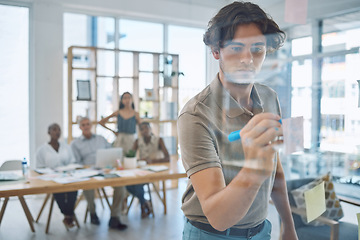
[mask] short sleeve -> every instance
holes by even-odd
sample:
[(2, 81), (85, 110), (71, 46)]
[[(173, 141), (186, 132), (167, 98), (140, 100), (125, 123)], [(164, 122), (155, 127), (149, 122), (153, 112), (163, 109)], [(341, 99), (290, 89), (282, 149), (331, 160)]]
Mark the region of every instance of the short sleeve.
[(210, 135), (210, 130), (201, 120), (198, 116), (187, 113), (183, 113), (178, 120), (178, 129), (179, 141), (181, 153), (181, 158), (188, 177), (197, 172), (208, 168), (217, 167), (221, 168), (220, 160), (215, 147), (215, 142), (214, 138)]

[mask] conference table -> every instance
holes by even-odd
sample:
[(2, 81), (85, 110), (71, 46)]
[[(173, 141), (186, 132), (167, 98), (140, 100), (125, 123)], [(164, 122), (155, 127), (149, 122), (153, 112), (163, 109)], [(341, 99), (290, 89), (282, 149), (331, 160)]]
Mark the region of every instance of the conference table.
[(47, 181), (36, 178), (40, 175), (34, 171), (30, 171), (30, 175), (27, 182), (23, 181), (4, 183), (3, 181), (0, 187), (0, 199), (5, 197), (5, 199), (0, 212), (0, 224), (3, 217), (7, 202), (10, 197), (18, 197), (23, 208), (31, 229), (34, 233), (35, 231), (33, 224), (34, 221), (29, 209), (24, 198), (25, 195), (44, 194), (49, 194), (53, 193), (74, 191), (82, 189), (84, 190), (102, 188), (109, 186), (113, 187), (156, 182), (162, 182), (162, 197), (160, 196), (158, 188), (155, 191), (161, 200), (164, 206), (164, 214), (166, 214), (166, 187), (165, 180), (175, 180), (186, 177), (186, 174), (179, 160), (175, 162), (147, 165), (150, 166), (164, 165), (169, 166), (167, 170), (157, 172), (153, 172), (143, 175), (109, 178), (100, 179), (96, 178), (90, 178), (89, 180), (63, 184), (57, 183), (53, 181)]

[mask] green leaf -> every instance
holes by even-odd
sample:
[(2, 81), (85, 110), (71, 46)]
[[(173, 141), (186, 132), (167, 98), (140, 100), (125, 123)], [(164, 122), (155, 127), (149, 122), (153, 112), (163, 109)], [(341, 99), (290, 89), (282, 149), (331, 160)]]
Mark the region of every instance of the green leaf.
[(136, 156), (136, 152), (133, 150), (129, 150), (126, 154), (125, 152), (125, 156), (130, 158), (131, 157), (135, 157)]

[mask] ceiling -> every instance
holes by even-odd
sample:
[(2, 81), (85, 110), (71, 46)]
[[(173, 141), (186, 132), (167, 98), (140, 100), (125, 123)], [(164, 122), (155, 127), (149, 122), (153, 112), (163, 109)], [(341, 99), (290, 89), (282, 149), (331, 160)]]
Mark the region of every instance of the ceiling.
[[(307, 22), (310, 23), (312, 19), (324, 18), (350, 12), (360, 11), (360, 0), (308, 0), (307, 15)], [(258, 4), (261, 7), (274, 18), (274, 19), (282, 28), (286, 28), (295, 25), (292, 23), (288, 23), (284, 21), (285, 3), (287, 1), (298, 1), (300, 0), (252, 0), (251, 2)], [(180, 2), (195, 5), (218, 9), (228, 4), (233, 2), (233, 0), (164, 0), (167, 1)], [(354, 18), (360, 19), (358, 13)], [(306, 2), (305, 0), (301, 0), (301, 1)]]

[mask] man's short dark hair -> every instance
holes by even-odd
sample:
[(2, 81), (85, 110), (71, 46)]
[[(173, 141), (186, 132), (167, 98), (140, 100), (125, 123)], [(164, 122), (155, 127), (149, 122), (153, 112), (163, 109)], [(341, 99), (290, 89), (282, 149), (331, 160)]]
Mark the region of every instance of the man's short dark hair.
[(145, 122), (141, 122), (139, 125), (139, 127), (146, 126), (148, 126), (150, 129), (151, 127), (149, 122), (143, 121)]
[(238, 26), (240, 25), (253, 23), (257, 25), (260, 30), (267, 40), (267, 51), (270, 52), (277, 50), (283, 45), (286, 35), (279, 27), (272, 18), (265, 13), (258, 5), (250, 2), (234, 2), (224, 7), (209, 21), (208, 28), (203, 38), (204, 43), (212, 49), (212, 51), (217, 51), (221, 48), (223, 48), (226, 42), (233, 39)]

